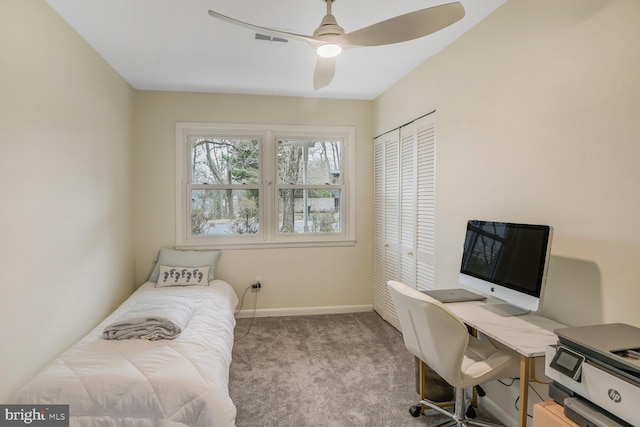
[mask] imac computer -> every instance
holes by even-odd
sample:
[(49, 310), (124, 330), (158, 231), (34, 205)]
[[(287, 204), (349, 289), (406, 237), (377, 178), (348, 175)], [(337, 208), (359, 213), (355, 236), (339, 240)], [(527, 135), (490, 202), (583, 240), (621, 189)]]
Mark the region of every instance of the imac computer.
[(462, 286), (474, 289), (503, 301), (498, 303), (488, 302), (482, 306), (505, 316), (522, 314), (538, 310), (543, 296), (553, 231), (552, 227), (545, 225), (536, 225), (472, 220), (467, 223), (459, 281)]

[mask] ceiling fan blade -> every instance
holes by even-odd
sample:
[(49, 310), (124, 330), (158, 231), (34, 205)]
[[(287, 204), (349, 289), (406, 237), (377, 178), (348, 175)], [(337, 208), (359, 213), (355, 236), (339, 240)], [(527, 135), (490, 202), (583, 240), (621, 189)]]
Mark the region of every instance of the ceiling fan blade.
[(462, 19), (465, 14), (464, 8), (459, 1), (420, 10), (395, 17), (349, 33), (341, 37), (343, 43), (353, 46), (377, 46), (402, 42), (422, 37), (440, 30)]
[(313, 86), (316, 91), (328, 85), (332, 80), (335, 74), (336, 57), (326, 58), (318, 56), (316, 65), (314, 73)]
[(271, 36), (288, 39), (294, 39), (304, 41), (310, 43), (315, 46), (319, 43), (311, 36), (302, 35), (283, 31), (276, 30), (251, 24), (241, 21), (235, 19), (211, 10), (209, 9), (208, 14), (213, 17), (229, 23), (243, 27), (252, 31)]

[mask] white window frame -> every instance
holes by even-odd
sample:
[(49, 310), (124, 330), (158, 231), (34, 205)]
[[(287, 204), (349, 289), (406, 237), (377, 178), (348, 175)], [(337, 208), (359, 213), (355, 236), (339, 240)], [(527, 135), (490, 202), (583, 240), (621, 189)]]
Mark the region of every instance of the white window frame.
[[(176, 163), (176, 248), (193, 249), (227, 248), (250, 249), (284, 247), (350, 246), (355, 245), (355, 128), (343, 126), (307, 126), (228, 124), (183, 122), (177, 122), (175, 151)], [(259, 152), (260, 157), (259, 161), (261, 174), (259, 186), (260, 220), (260, 232), (250, 236), (191, 236), (190, 191), (191, 156), (190, 137), (211, 134), (243, 138), (249, 137), (258, 139), (260, 145)], [(342, 224), (342, 231), (335, 233), (280, 233), (278, 229), (278, 210), (277, 195), (279, 186), (277, 180), (277, 141), (283, 139), (311, 138), (338, 139), (343, 140), (341, 169), (342, 189), (340, 212)]]

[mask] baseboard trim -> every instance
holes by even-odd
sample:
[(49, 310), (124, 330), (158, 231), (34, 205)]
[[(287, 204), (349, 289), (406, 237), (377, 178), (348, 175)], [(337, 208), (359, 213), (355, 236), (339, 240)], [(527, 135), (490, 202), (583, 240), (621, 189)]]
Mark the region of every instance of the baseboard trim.
[[(344, 306), (332, 306), (310, 307), (297, 307), (289, 308), (267, 309), (259, 309), (255, 310), (255, 317), (271, 317), (292, 316), (315, 315), (336, 314), (353, 313), (373, 311), (373, 305), (346, 305)], [(240, 318), (249, 318), (254, 316), (254, 309), (240, 310), (235, 317)]]

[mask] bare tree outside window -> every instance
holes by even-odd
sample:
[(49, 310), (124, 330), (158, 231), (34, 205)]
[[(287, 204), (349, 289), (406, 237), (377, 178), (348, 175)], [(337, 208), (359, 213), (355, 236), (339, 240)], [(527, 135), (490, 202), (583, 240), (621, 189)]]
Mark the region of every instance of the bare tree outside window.
[(279, 203), (279, 232), (284, 233), (332, 233), (341, 231), (340, 205), (341, 163), (341, 141), (330, 141), (310, 139), (285, 139), (277, 141), (278, 165)]
[(192, 198), (191, 213), (192, 235), (214, 235), (256, 233), (259, 229), (259, 183), (260, 179), (259, 160), (259, 143), (257, 139), (242, 139), (215, 137), (193, 137), (191, 143), (191, 192)]

